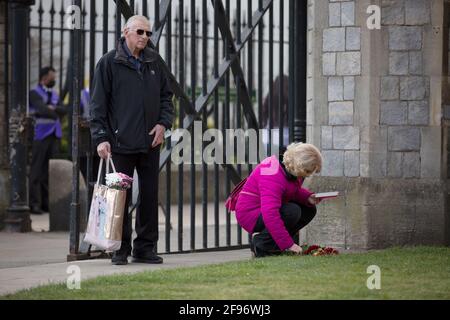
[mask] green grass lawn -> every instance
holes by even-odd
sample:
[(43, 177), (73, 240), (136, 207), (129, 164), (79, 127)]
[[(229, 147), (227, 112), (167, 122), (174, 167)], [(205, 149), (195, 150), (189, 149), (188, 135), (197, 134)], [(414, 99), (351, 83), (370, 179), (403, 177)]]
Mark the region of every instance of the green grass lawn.
[[(189, 268), (185, 268), (147, 272), (131, 275), (101, 277), (81, 282), (81, 290), (68, 290), (65, 285), (52, 285), (24, 291), (11, 295), (2, 297), (2, 299), (182, 299), (318, 299), (450, 299), (450, 248), (434, 247), (415, 247), (411, 248), (395, 248), (384, 250), (334, 256), (293, 256), (271, 257), (240, 262)], [(369, 275), (366, 268), (371, 265), (378, 265), (381, 270), (381, 290), (369, 290), (366, 285)]]

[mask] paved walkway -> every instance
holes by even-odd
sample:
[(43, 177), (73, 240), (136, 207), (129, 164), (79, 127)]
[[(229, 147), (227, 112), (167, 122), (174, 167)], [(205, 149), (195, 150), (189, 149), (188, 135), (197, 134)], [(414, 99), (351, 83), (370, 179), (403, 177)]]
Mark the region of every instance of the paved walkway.
[[(66, 262), (69, 246), (69, 232), (48, 232), (48, 214), (44, 215), (31, 215), (33, 232), (21, 234), (0, 232), (0, 296), (22, 290), (52, 283), (65, 283), (70, 275), (67, 271), (70, 265), (76, 265), (80, 268), (82, 280), (104, 275), (119, 274), (127, 274), (145, 271), (212, 264), (250, 259), (250, 250), (239, 250), (203, 253), (163, 254), (164, 263), (160, 265), (136, 264), (131, 263), (125, 266), (112, 266), (109, 259), (100, 259), (84, 261)], [(164, 221), (160, 221), (160, 239), (158, 251), (165, 252), (164, 244), (165, 234)], [(202, 226), (196, 225), (196, 248), (202, 248)], [(171, 250), (177, 250), (178, 231), (174, 228), (171, 233)], [(208, 226), (208, 247), (214, 247), (214, 226)], [(184, 230), (184, 237), (183, 246), (185, 250), (190, 248), (190, 230)], [(222, 223), (220, 227), (220, 245), (223, 246), (225, 242), (225, 227)], [(232, 225), (232, 238), (234, 243), (236, 237), (237, 227)], [(242, 232), (243, 244), (247, 243), (247, 234)]]
[(189, 267), (250, 259), (250, 254), (249, 250), (236, 250), (234, 251), (180, 254), (162, 255), (164, 259), (164, 263), (159, 265), (137, 264), (131, 263), (125, 266), (114, 266), (110, 264), (110, 260), (101, 259), (97, 260), (45, 264), (21, 267), (9, 268), (0, 269), (0, 295), (16, 292), (20, 290), (53, 283), (66, 283), (71, 271), (67, 268), (72, 265), (77, 265), (80, 269), (81, 275), (81, 279), (84, 280), (100, 276), (116, 274), (130, 274), (144, 271), (166, 269), (170, 269), (180, 267)]

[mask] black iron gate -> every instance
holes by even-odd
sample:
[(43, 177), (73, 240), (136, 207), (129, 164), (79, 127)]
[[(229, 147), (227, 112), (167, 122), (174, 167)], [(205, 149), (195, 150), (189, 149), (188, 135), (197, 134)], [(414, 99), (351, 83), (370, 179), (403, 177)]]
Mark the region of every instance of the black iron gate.
[[(80, 92), (85, 88), (89, 88), (96, 63), (101, 56), (114, 47), (126, 19), (136, 13), (149, 17), (153, 31), (151, 43), (160, 53), (162, 62), (175, 94), (176, 116), (174, 130), (184, 128), (194, 134), (195, 124), (201, 124), (202, 133), (211, 128), (217, 128), (225, 137), (227, 129), (239, 128), (256, 130), (277, 128), (278, 131), (265, 130), (259, 139), (267, 154), (276, 152), (275, 148), (291, 142), (306, 140), (306, 62), (307, 0), (249, 0), (245, 1), (215, 0), (138, 1), (78, 0), (38, 0), (31, 10), (30, 41), (30, 85), (37, 81), (35, 74), (43, 65), (53, 65), (60, 73), (59, 91), (72, 110), (68, 128), (70, 156), (73, 162), (73, 172), (78, 173), (80, 168), (79, 155), (87, 159), (86, 179), (89, 183), (88, 193), (92, 193), (92, 152), (89, 140), (82, 133), (87, 130), (80, 111)], [(230, 213), (226, 212), (223, 202), (233, 185), (252, 170), (250, 162), (221, 164), (195, 163), (195, 140), (191, 139), (190, 164), (173, 164), (170, 155), (179, 141), (168, 133), (160, 157), (160, 186), (161, 232), (159, 252), (164, 253), (241, 248), (246, 247), (248, 240)], [(69, 260), (90, 257), (90, 247), (81, 242), (79, 192), (78, 174), (74, 174), (71, 210), (70, 249)], [(201, 140), (201, 152), (208, 145)], [(252, 142), (247, 135), (246, 150)], [(184, 230), (189, 230), (189, 236), (185, 236)]]

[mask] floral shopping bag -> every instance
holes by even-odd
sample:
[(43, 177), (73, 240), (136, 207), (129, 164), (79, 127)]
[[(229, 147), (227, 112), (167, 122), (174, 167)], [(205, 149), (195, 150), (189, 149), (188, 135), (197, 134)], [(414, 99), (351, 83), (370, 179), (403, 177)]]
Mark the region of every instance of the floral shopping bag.
[[(100, 178), (102, 170), (103, 158), (100, 162), (97, 182), (94, 187), (93, 195), (90, 210), (88, 224), (84, 241), (91, 244), (100, 249), (111, 251), (119, 250), (121, 246), (122, 234), (123, 217), (126, 199), (126, 189), (131, 187), (132, 178), (121, 173), (117, 173), (111, 158), (108, 156), (106, 168), (106, 185), (100, 184)], [(114, 172), (109, 175), (109, 164), (111, 164)]]

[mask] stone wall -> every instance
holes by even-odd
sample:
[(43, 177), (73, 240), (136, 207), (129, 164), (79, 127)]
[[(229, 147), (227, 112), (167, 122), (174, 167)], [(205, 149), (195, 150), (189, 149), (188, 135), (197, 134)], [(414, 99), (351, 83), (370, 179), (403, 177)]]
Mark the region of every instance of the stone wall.
[[(307, 181), (311, 188), (321, 191), (339, 190), (343, 196), (338, 200), (321, 205), (318, 216), (303, 236), (303, 240), (328, 243), (339, 246), (369, 248), (403, 244), (441, 244), (445, 242), (446, 196), (443, 164), (442, 95), (442, 51), (443, 1), (407, 0), (350, 1), (346, 0), (310, 0), (308, 83), (308, 140), (321, 148), (325, 160), (321, 176)], [(368, 30), (367, 23), (369, 5), (377, 5), (381, 10), (381, 30)]]
[(5, 26), (6, 2), (0, 0), (0, 229), (2, 228), (6, 210), (9, 202), (9, 172), (7, 168), (8, 167), (7, 138), (7, 125), (6, 110), (7, 106), (5, 102), (5, 81), (4, 77), (5, 71), (4, 51), (5, 41)]

